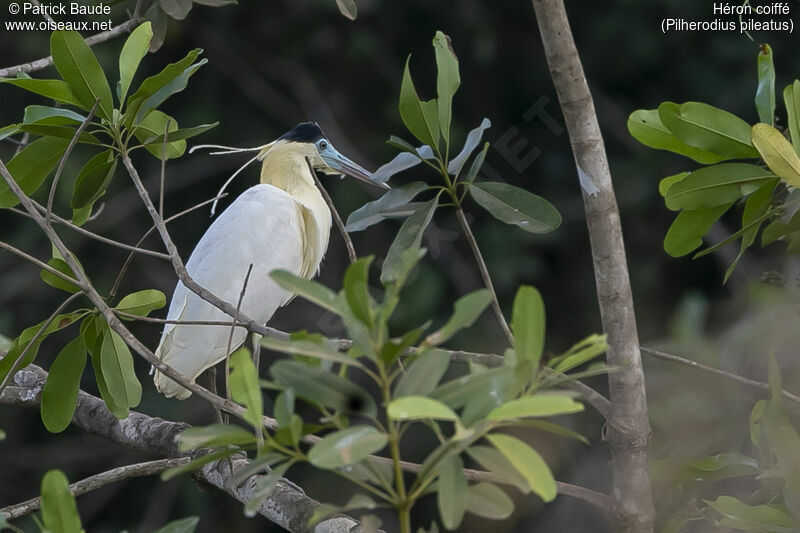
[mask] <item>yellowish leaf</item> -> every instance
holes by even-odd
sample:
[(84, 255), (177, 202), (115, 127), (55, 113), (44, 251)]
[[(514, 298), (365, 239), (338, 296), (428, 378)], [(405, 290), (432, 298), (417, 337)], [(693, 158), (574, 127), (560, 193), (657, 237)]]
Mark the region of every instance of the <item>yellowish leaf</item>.
[(751, 135), (753, 144), (770, 169), (786, 183), (792, 186), (800, 188), (800, 159), (790, 143), (776, 128), (764, 123), (758, 123), (751, 128)]

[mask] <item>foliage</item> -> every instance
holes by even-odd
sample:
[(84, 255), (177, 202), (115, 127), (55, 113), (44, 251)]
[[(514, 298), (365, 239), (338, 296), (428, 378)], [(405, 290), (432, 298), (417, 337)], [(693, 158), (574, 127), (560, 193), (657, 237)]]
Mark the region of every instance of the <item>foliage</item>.
[[(679, 212), (664, 239), (664, 251), (675, 257), (686, 255), (700, 247), (711, 226), (736, 204), (743, 205), (740, 229), (724, 240), (696, 253), (695, 257), (701, 257), (740, 239), (740, 252), (725, 274), (726, 281), (747, 249), (755, 243), (760, 229), (766, 224), (761, 235), (762, 246), (780, 240), (787, 243), (789, 253), (794, 255), (800, 246), (797, 188), (800, 184), (800, 83), (797, 79), (783, 90), (783, 99), (787, 115), (788, 131), (780, 131), (775, 126), (775, 74), (771, 47), (765, 44), (760, 47), (757, 64), (758, 82), (755, 102), (760, 122), (753, 125), (728, 112), (704, 103), (688, 102), (681, 104), (666, 101), (656, 109), (634, 111), (629, 117), (628, 128), (632, 136), (647, 146), (680, 154), (706, 166), (666, 177), (659, 183), (659, 191), (668, 209)], [(752, 164), (727, 161), (753, 160)]]

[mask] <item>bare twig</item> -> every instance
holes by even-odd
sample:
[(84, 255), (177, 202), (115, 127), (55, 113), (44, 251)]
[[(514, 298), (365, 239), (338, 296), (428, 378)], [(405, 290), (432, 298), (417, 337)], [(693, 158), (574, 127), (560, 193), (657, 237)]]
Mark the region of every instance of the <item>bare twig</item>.
[(163, 139), (161, 157), (161, 159), (159, 197), (159, 214), (162, 219), (164, 218), (164, 199), (165, 177), (166, 152), (167, 146), (167, 141), (171, 119), (167, 119), (165, 126), (164, 139)]
[(40, 11), (43, 17), (46, 21), (50, 23), (54, 26), (57, 24), (56, 22), (49, 13), (45, 10), (41, 9), (41, 5), (39, 1), (37, 0), (30, 0), (31, 3), (36, 6), (40, 8), (39, 12)]
[(472, 250), (477, 263), (485, 286), (490, 292), (492, 299), (492, 308), (497, 318), (498, 322), (510, 345), (513, 345), (513, 336), (500, 307), (499, 302), (489, 272), (477, 243), (462, 208), (457, 205), (456, 210), (457, 218), (468, 241)]
[(52, 208), (56, 190), (66, 161), (77, 143), (80, 136), (91, 121), (100, 102), (99, 97), (95, 102), (85, 119), (76, 130), (71, 139), (60, 160), (49, 192), (46, 210), (45, 223), (50, 227), (51, 221)]
[[(139, 17), (135, 17), (119, 25), (108, 31), (91, 36), (84, 40), (90, 46), (104, 42), (131, 31), (145, 19)], [(16, 76), (20, 72), (29, 73), (41, 70), (53, 65), (53, 60), (51, 55), (37, 60), (22, 64), (6, 68), (0, 69), (0, 77), (7, 78)]]
[(308, 157), (305, 157), (310, 172), (316, 184), (328, 206), (332, 214), (333, 218), (342, 237), (346, 247), (350, 263), (356, 262), (357, 257), (351, 238), (345, 229), (345, 225), (342, 220), (330, 196), (319, 179)]
[(224, 375), (225, 378), (226, 398), (230, 400), (231, 398), (230, 381), (230, 358), (233, 338), (242, 304), (253, 267), (253, 263), (250, 263), (245, 277), (243, 282), (241, 291), (237, 303), (236, 312), (232, 318), (226, 349)]
[(633, 302), (619, 213), (603, 141), (591, 94), (572, 34), (563, 0), (532, 0), (549, 68), (562, 108), (578, 171), (591, 245), (598, 300), (604, 330), (608, 337), (607, 362), (620, 370), (609, 374), (611, 412), (607, 424), (606, 438), (610, 447), (613, 477), (612, 486), (614, 523), (616, 533), (649, 533), (653, 531), (655, 516), (649, 473), (648, 450), (651, 432), (648, 416), (645, 380), (643, 371)]
[[(688, 366), (702, 371), (707, 372), (732, 381), (748, 387), (757, 389), (765, 393), (770, 394), (771, 390), (770, 385), (766, 383), (744, 377), (734, 373), (720, 369), (666, 352), (642, 346), (641, 352), (652, 357)], [(783, 389), (782, 396), (788, 400), (800, 406), (800, 396), (791, 393)]]
[[(122, 466), (91, 476), (68, 486), (68, 490), (76, 497), (98, 489), (110, 484), (120, 482), (130, 478), (146, 476), (160, 473), (168, 469), (185, 464), (190, 461), (190, 457), (181, 457), (177, 458), (163, 459)], [(16, 519), (38, 511), (41, 505), (41, 497), (36, 497), (26, 501), (0, 509), (0, 513), (5, 515), (6, 519)]]

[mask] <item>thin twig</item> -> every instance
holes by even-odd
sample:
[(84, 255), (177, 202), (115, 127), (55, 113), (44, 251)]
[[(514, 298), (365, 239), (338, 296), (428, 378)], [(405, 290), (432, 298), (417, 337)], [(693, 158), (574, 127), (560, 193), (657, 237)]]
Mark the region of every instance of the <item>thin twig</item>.
[(351, 238), (345, 229), (345, 225), (342, 220), (330, 196), (319, 179), (310, 160), (307, 156), (306, 161), (310, 172), (316, 184), (328, 206), (345, 244), (350, 262), (351, 264), (357, 261), (357, 257)]
[(25, 132), (22, 138), (18, 144), (15, 150), (15, 156), (19, 154), (27, 145), (29, 141), (30, 137), (30, 133), (29, 132)]
[[(170, 468), (183, 465), (190, 461), (190, 457), (178, 457), (180, 458), (163, 459), (127, 465), (115, 468), (89, 477), (69, 485), (67, 490), (75, 496), (79, 496), (98, 489), (110, 484), (119, 482), (127, 479), (158, 474)], [(0, 514), (5, 515), (6, 519), (17, 519), (37, 511), (41, 505), (41, 497), (36, 497), (26, 501), (0, 509)]]
[(171, 119), (167, 119), (165, 126), (164, 139), (162, 145), (160, 177), (159, 200), (159, 214), (162, 219), (164, 218), (164, 199), (165, 177), (166, 150), (167, 146), (167, 139), (169, 131), (169, 127), (171, 123)]
[(81, 292), (76, 292), (64, 300), (55, 310), (42, 324), (28, 343), (13, 363), (11, 367), (0, 385), (0, 395), (2, 392), (15, 374), (25, 357), (41, 337), (53, 321), (67, 306), (81, 295)]
[[(108, 31), (91, 36), (84, 40), (90, 46), (104, 42), (131, 31), (140, 23), (145, 19), (139, 17), (135, 17), (119, 25)], [(20, 72), (29, 73), (42, 70), (53, 65), (53, 60), (51, 55), (37, 60), (22, 64), (2, 69), (0, 69), (0, 77), (7, 78), (14, 77)]]
[[(660, 359), (684, 365), (716, 375), (748, 387), (758, 389), (768, 394), (772, 391), (769, 384), (744, 377), (734, 373), (713, 367), (663, 351), (641, 346), (642, 353)], [(800, 397), (785, 390), (782, 390), (782, 396), (794, 403), (800, 405)]]
[(478, 245), (463, 211), (461, 207), (457, 206), (456, 211), (457, 217), (472, 250), (479, 268), (485, 286), (490, 292), (492, 299), (492, 307), (503, 332), (508, 340), (509, 344), (513, 346), (513, 335), (502, 312), (489, 272)]
[(0, 248), (4, 249), (24, 259), (69, 283), (80, 286), (79, 282), (70, 276), (59, 271), (51, 266), (7, 243), (0, 241)]
[(232, 322), (230, 327), (230, 331), (227, 342), (225, 361), (225, 378), (226, 398), (230, 400), (231, 398), (230, 381), (230, 358), (233, 338), (239, 314), (253, 267), (252, 262), (250, 264), (243, 282), (241, 291), (237, 303), (236, 312), (232, 318)]
[(66, 161), (69, 157), (83, 131), (91, 121), (100, 102), (99, 97), (95, 102), (85, 119), (76, 130), (69, 143), (60, 160), (49, 192), (46, 211), (45, 222), (49, 227), (51, 224), (51, 217), (54, 198), (57, 187)]
[(42, 15), (45, 20), (55, 26), (57, 25), (56, 21), (52, 17), (47, 11), (43, 9), (39, 1), (37, 0), (30, 0), (31, 3), (39, 8), (39, 11)]

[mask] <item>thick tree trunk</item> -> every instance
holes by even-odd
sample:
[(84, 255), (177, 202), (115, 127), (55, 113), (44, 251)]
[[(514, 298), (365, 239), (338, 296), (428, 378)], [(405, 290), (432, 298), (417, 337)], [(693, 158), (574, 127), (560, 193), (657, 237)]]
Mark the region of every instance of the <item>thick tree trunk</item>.
[(649, 533), (653, 531), (654, 513), (648, 467), (648, 445), (651, 432), (647, 412), (646, 392), (633, 303), (619, 214), (604, 146), (591, 95), (573, 38), (562, 0), (532, 0), (549, 66), (566, 122), (580, 180), (591, 244), (599, 305), (604, 329), (609, 341), (608, 364), (620, 368), (609, 375), (611, 409), (607, 423), (605, 439), (610, 446), (613, 471), (612, 494), (615, 530), (622, 533)]

